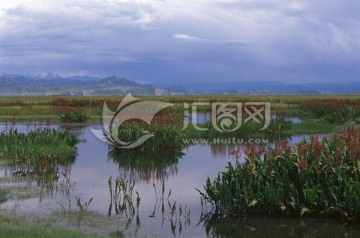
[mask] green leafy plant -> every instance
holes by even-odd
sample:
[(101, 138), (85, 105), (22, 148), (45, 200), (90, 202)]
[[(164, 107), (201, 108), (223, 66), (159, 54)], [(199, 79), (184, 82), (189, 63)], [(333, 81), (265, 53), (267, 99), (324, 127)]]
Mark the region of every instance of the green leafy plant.
[(237, 163), (234, 167), (230, 162), (225, 172), (221, 172), (213, 182), (209, 178), (204, 187), (205, 191), (200, 193), (203, 200), (210, 203), (214, 206), (214, 213), (241, 214), (257, 213), (276, 214), (291, 214), (317, 216), (325, 215), (343, 218), (347, 222), (360, 222), (360, 142), (358, 132), (353, 128), (349, 128), (341, 134), (325, 138), (321, 140), (316, 136), (311, 137), (310, 141), (305, 140), (291, 149), (286, 142), (278, 142), (274, 148), (269, 148), (265, 152), (250, 150), (246, 152), (248, 157), (244, 163)]

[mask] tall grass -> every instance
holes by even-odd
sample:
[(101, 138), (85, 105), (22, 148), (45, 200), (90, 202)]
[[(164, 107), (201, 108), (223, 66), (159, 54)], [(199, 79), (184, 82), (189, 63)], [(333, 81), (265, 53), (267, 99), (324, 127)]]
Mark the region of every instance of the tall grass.
[(205, 187), (205, 193), (201, 192), (202, 199), (213, 204), (215, 213), (240, 214), (258, 213), (275, 214), (283, 214), (325, 216), (334, 216), (343, 219), (347, 222), (360, 222), (360, 142), (358, 132), (351, 127), (341, 134), (325, 138), (321, 140), (315, 136), (308, 141), (304, 141), (292, 148), (285, 142), (279, 142), (275, 147), (266, 150), (263, 159), (261, 150), (252, 149), (247, 151), (247, 160), (243, 163), (238, 163), (234, 166), (229, 164), (226, 171), (220, 173), (214, 181), (207, 180)]

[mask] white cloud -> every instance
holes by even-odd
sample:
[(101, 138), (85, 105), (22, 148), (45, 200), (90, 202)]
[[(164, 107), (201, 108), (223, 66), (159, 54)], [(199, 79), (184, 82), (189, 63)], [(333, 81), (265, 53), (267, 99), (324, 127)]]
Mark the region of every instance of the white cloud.
[(253, 43), (244, 42), (246, 41), (236, 40), (225, 40), (213, 39), (203, 38), (187, 35), (189, 34), (181, 34), (179, 33), (174, 35), (174, 38), (179, 40), (197, 42), (209, 43), (228, 44), (237, 44), (250, 45)]

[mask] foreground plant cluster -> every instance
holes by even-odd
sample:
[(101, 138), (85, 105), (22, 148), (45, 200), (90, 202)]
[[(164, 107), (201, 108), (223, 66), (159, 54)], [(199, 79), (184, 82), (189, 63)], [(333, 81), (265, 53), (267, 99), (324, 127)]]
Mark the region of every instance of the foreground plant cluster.
[(0, 159), (11, 163), (15, 162), (21, 166), (21, 172), (26, 173), (30, 172), (39, 175), (53, 173), (56, 171), (59, 164), (64, 164), (75, 160), (77, 150), (75, 146), (80, 140), (73, 134), (67, 131), (64, 131), (52, 129), (39, 129), (25, 133), (18, 132), (17, 129), (11, 128), (0, 133)]
[[(303, 141), (291, 149), (286, 142), (278, 142), (274, 148), (263, 150), (253, 147), (246, 150), (246, 158), (244, 163), (237, 163), (235, 167), (230, 164), (225, 172), (221, 172), (214, 181), (207, 180), (204, 193), (200, 193), (203, 199), (213, 205), (216, 213), (237, 214), (263, 213), (272, 214), (283, 214), (325, 216), (341, 217), (347, 222), (360, 222), (360, 142), (358, 132), (351, 127), (340, 134), (320, 139), (316, 136), (311, 137), (310, 141)], [(239, 151), (235, 151), (236, 156), (239, 156)]]

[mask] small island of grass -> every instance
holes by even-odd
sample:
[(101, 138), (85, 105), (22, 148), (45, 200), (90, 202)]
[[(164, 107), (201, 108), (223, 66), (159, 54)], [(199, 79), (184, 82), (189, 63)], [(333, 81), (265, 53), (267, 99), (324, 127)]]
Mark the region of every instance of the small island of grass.
[(55, 171), (57, 165), (69, 163), (74, 161), (77, 153), (77, 149), (75, 146), (80, 140), (73, 134), (67, 131), (64, 131), (52, 129), (46, 129), (31, 131), (28, 133), (22, 133), (12, 128), (12, 129), (4, 131), (0, 133), (0, 160), (2, 163), (15, 164), (19, 164), (28, 172), (38, 174), (51, 173)]

